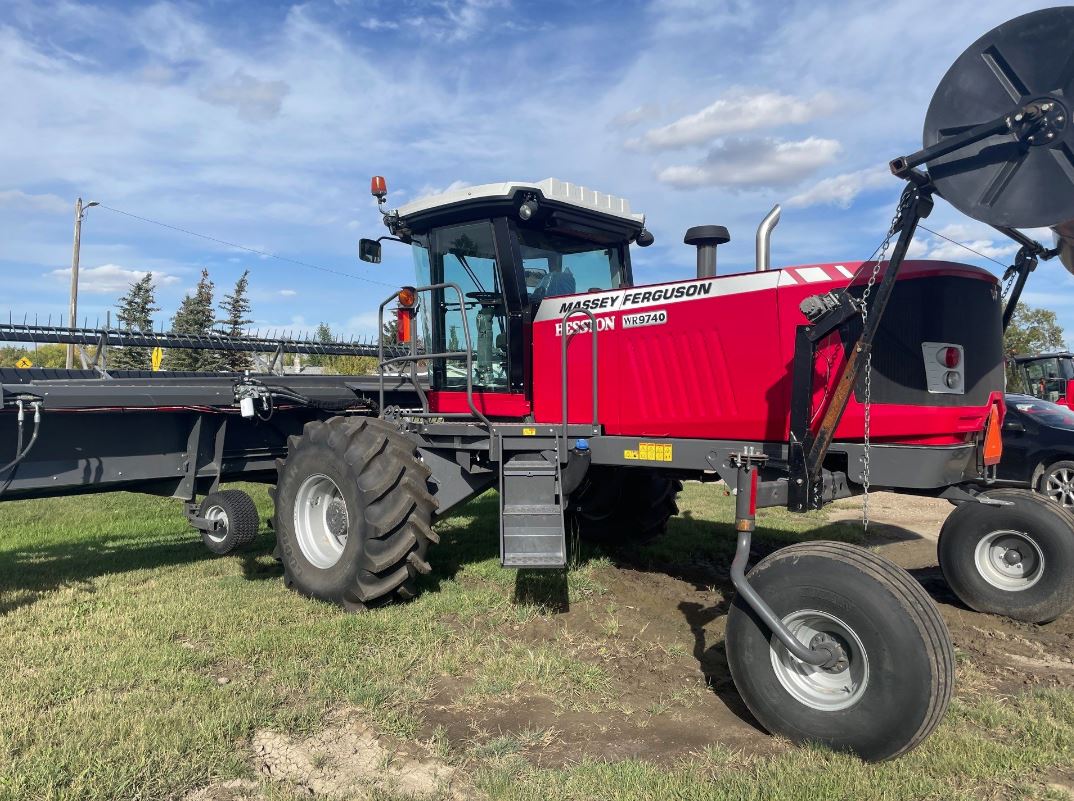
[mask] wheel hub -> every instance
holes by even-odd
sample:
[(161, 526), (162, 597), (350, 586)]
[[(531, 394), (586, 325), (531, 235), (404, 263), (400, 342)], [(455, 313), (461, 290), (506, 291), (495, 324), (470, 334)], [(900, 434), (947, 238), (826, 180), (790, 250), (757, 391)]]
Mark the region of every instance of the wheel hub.
[(227, 536), (229, 523), (227, 513), (222, 507), (214, 505), (205, 510), (203, 517), (207, 520), (220, 524), (219, 527), (211, 531), (206, 531), (206, 536), (215, 543), (222, 543)]
[(1044, 555), (1040, 548), (1028, 533), (1014, 530), (999, 530), (990, 533), (981, 539), (975, 550), (975, 565), (980, 576), (991, 585), (999, 589), (1009, 591), (1023, 591), (1035, 585), (1043, 575)]
[(294, 510), (294, 528), (299, 548), (307, 560), (317, 568), (326, 569), (336, 564), (341, 558), (348, 538), (349, 528), (349, 516), (346, 502), (334, 480), (324, 474), (315, 474), (307, 477), (300, 486), (296, 495)]
[(777, 679), (787, 692), (802, 704), (819, 711), (836, 711), (848, 708), (858, 702), (863, 695), (869, 682), (869, 667), (868, 658), (861, 640), (851, 627), (835, 616), (818, 610), (802, 610), (785, 616), (783, 621), (795, 636), (812, 647), (822, 646), (835, 651), (836, 661), (825, 667), (818, 667), (806, 664), (792, 655), (773, 634), (771, 641), (771, 662)]

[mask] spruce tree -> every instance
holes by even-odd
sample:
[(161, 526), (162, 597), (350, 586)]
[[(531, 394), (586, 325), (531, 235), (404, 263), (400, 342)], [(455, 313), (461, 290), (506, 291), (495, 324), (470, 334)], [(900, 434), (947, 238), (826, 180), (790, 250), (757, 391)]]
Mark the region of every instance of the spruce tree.
[[(249, 316), (251, 309), (248, 293), (248, 278), (249, 270), (246, 270), (238, 280), (232, 294), (226, 295), (220, 309), (223, 314), (222, 322), (229, 336), (240, 336), (246, 333), (246, 328), (252, 321)], [(224, 351), (219, 354), (222, 369), (238, 372), (251, 368), (251, 357), (248, 352), (238, 351)]]
[[(172, 332), (196, 335), (208, 334), (216, 322), (214, 310), (213, 295), (214, 284), (209, 278), (208, 271), (203, 269), (200, 280), (193, 293), (184, 298), (172, 321)], [(220, 354), (214, 351), (202, 350), (171, 349), (166, 353), (165, 365), (169, 371), (216, 371), (220, 369)]]
[[(120, 329), (136, 332), (151, 332), (153, 327), (152, 314), (160, 309), (155, 304), (155, 289), (152, 273), (150, 272), (132, 284), (128, 292), (119, 300), (117, 318)], [(110, 368), (128, 370), (151, 370), (151, 354), (149, 349), (144, 347), (116, 347), (108, 352), (108, 364)]]

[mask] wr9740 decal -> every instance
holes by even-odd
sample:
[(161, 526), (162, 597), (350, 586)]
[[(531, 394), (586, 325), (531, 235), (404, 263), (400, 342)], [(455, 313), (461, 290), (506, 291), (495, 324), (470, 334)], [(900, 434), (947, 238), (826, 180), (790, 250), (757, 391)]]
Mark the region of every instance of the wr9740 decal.
[(653, 310), (655, 311), (630, 314), (624, 314), (622, 318), (622, 324), (624, 328), (638, 327), (643, 326), (666, 324), (668, 316), (666, 309)]

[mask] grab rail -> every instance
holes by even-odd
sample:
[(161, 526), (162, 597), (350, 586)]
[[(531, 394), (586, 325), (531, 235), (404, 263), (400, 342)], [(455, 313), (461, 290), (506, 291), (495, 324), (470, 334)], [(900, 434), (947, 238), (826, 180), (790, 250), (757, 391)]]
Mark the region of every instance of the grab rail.
[[(466, 351), (425, 352), (417, 353), (417, 336), (411, 336), (411, 354), (384, 359), (384, 345), (383, 336), (379, 337), (378, 350), (379, 395), (380, 417), (384, 415), (384, 367), (394, 363), (411, 363), (411, 379), (422, 403), (423, 413), (411, 412), (408, 416), (419, 417), (460, 418), (475, 417), (491, 430), (491, 422), (476, 406), (473, 396), (473, 350), (467, 316), (464, 312), (461, 316)], [(472, 416), (465, 413), (430, 412), (427, 397), (417, 378), (417, 362), (426, 359), (431, 360), (436, 358), (451, 359), (466, 359), (466, 397)], [(448, 282), (428, 285), (415, 288), (415, 295), (439, 289), (453, 289), (459, 297), (460, 308), (465, 308), (465, 295), (457, 284)], [(384, 326), (383, 312), (387, 305), (398, 298), (398, 293), (394, 293), (381, 303), (378, 309), (378, 331), (383, 332)]]

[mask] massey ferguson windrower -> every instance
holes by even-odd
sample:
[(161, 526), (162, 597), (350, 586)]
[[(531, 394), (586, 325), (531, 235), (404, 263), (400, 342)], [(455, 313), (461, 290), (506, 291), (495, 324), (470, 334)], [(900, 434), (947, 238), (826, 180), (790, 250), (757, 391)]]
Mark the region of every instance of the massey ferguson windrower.
[[(816, 741), (875, 760), (895, 757), (920, 743), (937, 726), (951, 697), (955, 659), (948, 632), (930, 597), (905, 571), (867, 550), (829, 541), (794, 545), (767, 556), (746, 573), (756, 508), (778, 506), (801, 512), (876, 488), (949, 499), (955, 505), (938, 543), (941, 566), (955, 593), (971, 607), (1038, 622), (1055, 618), (1074, 601), (1074, 531), (1065, 511), (1027, 491), (991, 489), (990, 476), (1001, 455), (1004, 325), (1036, 260), (1059, 255), (1070, 267), (1074, 217), (1074, 141), (1066, 104), (1074, 86), (1074, 8), (1028, 14), (996, 29), (970, 47), (943, 79), (927, 115), (924, 149), (891, 164), (905, 184), (888, 236), (872, 260), (769, 269), (767, 242), (778, 211), (761, 223), (755, 273), (716, 276), (716, 248), (730, 237), (720, 225), (690, 228), (684, 242), (697, 248), (697, 277), (656, 286), (635, 286), (629, 250), (654, 240), (625, 200), (557, 180), (500, 183), (456, 190), (387, 211), (384, 179), (372, 180), (391, 237), (411, 247), (419, 279), (380, 304), (395, 317), (403, 349), (380, 350), (381, 371), (410, 370), (412, 383), (401, 393), (397, 373), (375, 394), (346, 376), (307, 384), (266, 376), (35, 380), (2, 387), (6, 404), (38, 417), (27, 445), (19, 433), (17, 466), (0, 467), (0, 489), (15, 497), (135, 486), (184, 498), (195, 523), (226, 551), (251, 508), (215, 492), (222, 478), (276, 480), (274, 526), (287, 586), (353, 610), (415, 595), (431, 564), (436, 519), (488, 488), (499, 489), (501, 562), (517, 568), (564, 568), (569, 530), (611, 544), (660, 535), (673, 514), (682, 479), (724, 483), (736, 493), (737, 550), (730, 571), (736, 594), (726, 625), (726, 652), (736, 687), (761, 725), (795, 741)], [(1016, 239), (1022, 246), (1008, 277), (1007, 301), (991, 273), (963, 264), (905, 259), (915, 230), (938, 196)], [(143, 424), (169, 456), (118, 457), (155, 440), (101, 441), (102, 457), (86, 458), (68, 416), (51, 413), (77, 405), (71, 397), (92, 398), (100, 432)], [(1048, 250), (1015, 229), (1054, 226), (1059, 246)], [(360, 242), (361, 259), (380, 261), (380, 239)], [(194, 494), (212, 491), (197, 515)]]
[[(396, 591), (412, 594), (411, 577), (426, 568), (435, 518), (490, 486), (500, 489), (502, 563), (519, 568), (560, 568), (567, 560), (566, 530), (612, 542), (658, 534), (673, 513), (680, 480), (723, 481), (736, 492), (738, 545), (730, 574), (737, 593), (727, 624), (726, 645), (732, 676), (747, 705), (764, 727), (794, 739), (820, 741), (874, 759), (892, 758), (917, 744), (938, 724), (952, 692), (953, 651), (946, 627), (929, 597), (903, 570), (869, 551), (839, 543), (804, 543), (775, 552), (746, 572), (756, 507), (783, 506), (799, 512), (875, 488), (946, 498), (956, 505), (940, 536), (940, 563), (954, 590), (969, 606), (1034, 621), (1052, 620), (1074, 601), (1074, 532), (1065, 512), (1026, 491), (988, 489), (1001, 449), (1004, 323), (1037, 259), (1061, 255), (1074, 211), (1074, 153), (1065, 97), (1074, 87), (1074, 9), (1033, 13), (1001, 26), (973, 45), (944, 76), (928, 114), (923, 150), (892, 162), (892, 173), (907, 181), (886, 240), (872, 260), (768, 270), (767, 239), (774, 217), (761, 227), (755, 273), (716, 276), (716, 250), (730, 235), (719, 225), (690, 228), (684, 242), (697, 246), (697, 278), (654, 286), (634, 286), (629, 245), (648, 246), (654, 239), (625, 200), (561, 181), (508, 182), (452, 191), (387, 211), (384, 179), (372, 180), (392, 238), (411, 245), (419, 280), (380, 306), (394, 311), (413, 352), (383, 362), (427, 365), (429, 382), (418, 409), (383, 409), (379, 419), (315, 422), (293, 446), (279, 481), (277, 530), (288, 578), (301, 592), (346, 603), (365, 604)], [(905, 259), (918, 222), (931, 212), (936, 195), (1014, 238), (1023, 247), (1009, 274), (1007, 309), (997, 280), (985, 270), (956, 263)], [(1049, 250), (1014, 229), (1053, 226), (1061, 246)], [(361, 257), (380, 261), (380, 241), (362, 240)], [(308, 524), (312, 497), (333, 510)]]

